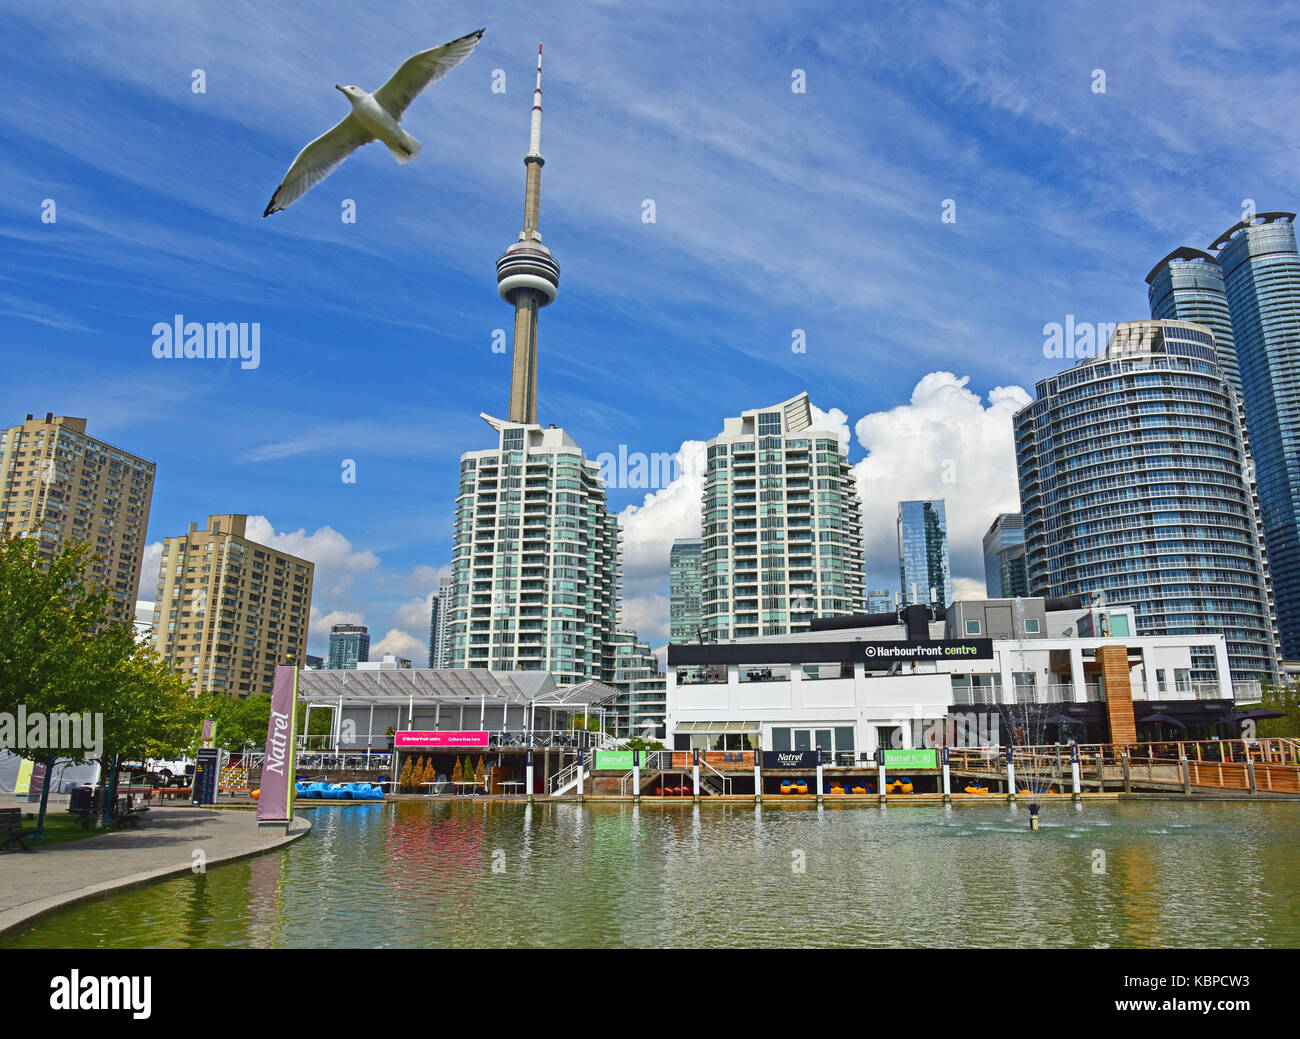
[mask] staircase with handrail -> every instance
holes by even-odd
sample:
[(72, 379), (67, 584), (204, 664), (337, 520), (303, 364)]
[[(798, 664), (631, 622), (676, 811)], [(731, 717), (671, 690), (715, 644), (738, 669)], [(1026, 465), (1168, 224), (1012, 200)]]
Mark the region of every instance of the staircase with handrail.
[(551, 795), (558, 796), (576, 788), (581, 777), (584, 781), (590, 776), (590, 772), (585, 764), (576, 761), (551, 777)]

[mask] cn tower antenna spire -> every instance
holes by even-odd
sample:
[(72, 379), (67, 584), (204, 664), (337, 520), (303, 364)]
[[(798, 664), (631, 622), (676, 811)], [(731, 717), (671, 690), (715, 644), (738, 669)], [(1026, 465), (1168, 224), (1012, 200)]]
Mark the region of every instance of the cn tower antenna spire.
[(542, 47), (539, 43), (536, 82), (531, 115), (529, 151), (524, 158), (526, 173), (524, 226), (517, 239), (497, 261), (498, 291), (501, 298), (515, 307), (514, 339), (509, 411), (509, 422), (532, 424), (537, 423), (537, 362), (538, 316), (540, 308), (549, 305), (556, 297), (560, 270), (549, 249), (543, 245), (539, 226), (541, 169), (545, 161), (540, 153), (542, 110), (541, 71)]

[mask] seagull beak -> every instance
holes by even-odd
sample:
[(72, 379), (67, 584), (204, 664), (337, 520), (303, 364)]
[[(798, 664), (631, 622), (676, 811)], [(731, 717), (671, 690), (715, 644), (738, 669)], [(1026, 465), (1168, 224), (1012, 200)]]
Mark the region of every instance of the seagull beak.
[(335, 83), (334, 87), (338, 90), (346, 93), (341, 85)]

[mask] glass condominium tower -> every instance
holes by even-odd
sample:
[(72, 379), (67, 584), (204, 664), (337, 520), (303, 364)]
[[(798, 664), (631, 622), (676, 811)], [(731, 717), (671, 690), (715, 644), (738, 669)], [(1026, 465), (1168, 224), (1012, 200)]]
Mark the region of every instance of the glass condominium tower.
[(1223, 632), (1234, 676), (1276, 682), (1279, 665), (1263, 557), (1246, 469), (1248, 457), (1239, 408), (1208, 328), (1187, 322), (1154, 320), (1119, 324), (1104, 351), (1036, 384), (1036, 399), (1014, 416), (1014, 431), (1031, 594), (1051, 597), (1102, 592), (1111, 603), (1133, 605), (1139, 634), (1166, 635)]
[(1217, 253), (1225, 285), (1246, 412), (1282, 648), (1285, 659), (1300, 659), (1300, 262), (1294, 226), (1295, 213), (1270, 212), (1232, 226), (1209, 247)]
[(945, 501), (940, 499), (903, 501), (898, 504), (897, 530), (902, 601), (904, 605), (919, 604), (946, 605), (952, 597)]
[(999, 514), (982, 539), (987, 598), (1014, 598), (1028, 595), (1028, 575), (1024, 545), (1023, 519), (1020, 513)]
[(678, 644), (694, 643), (698, 640), (701, 621), (701, 584), (702, 538), (675, 539), (670, 551), (670, 642)]
[(703, 529), (701, 611), (706, 637), (718, 640), (808, 631), (813, 617), (845, 616), (864, 610), (864, 589), (861, 508), (851, 468), (835, 434), (812, 430), (813, 417), (807, 393), (725, 420), (723, 433), (708, 442), (706, 476), (702, 506)]
[(367, 626), (347, 623), (332, 625), (329, 637), (327, 667), (332, 670), (355, 670), (358, 663), (368, 662), (368, 654), (371, 641)]
[(447, 618), (447, 666), (550, 671), (561, 686), (591, 679), (613, 681), (614, 640), (620, 590), (618, 521), (607, 509), (605, 488), (597, 462), (589, 461), (564, 430), (483, 417), (499, 434), (499, 447), (462, 455), (453, 552), (453, 591)]

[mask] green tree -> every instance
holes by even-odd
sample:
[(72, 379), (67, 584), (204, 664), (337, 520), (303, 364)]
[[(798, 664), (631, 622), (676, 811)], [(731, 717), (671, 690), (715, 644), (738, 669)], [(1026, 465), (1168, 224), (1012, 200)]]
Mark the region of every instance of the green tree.
[(1277, 711), (1287, 715), (1283, 718), (1262, 720), (1257, 723), (1256, 735), (1261, 738), (1274, 737), (1300, 738), (1300, 684), (1292, 683), (1282, 686), (1265, 686), (1262, 691), (1261, 708)]
[(151, 649), (137, 645), (130, 625), (120, 625), (97, 632), (74, 662), (69, 679), (70, 696), (80, 708), (102, 717), (103, 744), (100, 748), (101, 784), (107, 784), (105, 803), (112, 797), (115, 778), (112, 767), (116, 761), (177, 757), (196, 743), (207, 706), (189, 694), (188, 683)]
[(21, 704), (30, 712), (60, 712), (74, 709), (67, 696), (69, 671), (81, 651), (103, 623), (112, 600), (108, 592), (85, 577), (85, 569), (96, 557), (88, 545), (74, 542), (52, 557), (42, 555), (36, 538), (7, 538), (0, 540), (0, 711), (14, 713)]
[(657, 751), (666, 749), (663, 743), (655, 740), (647, 740), (639, 736), (637, 737), (632, 737), (624, 741), (624, 747), (630, 750), (634, 749), (644, 751)]

